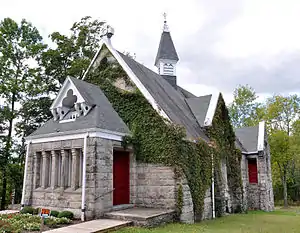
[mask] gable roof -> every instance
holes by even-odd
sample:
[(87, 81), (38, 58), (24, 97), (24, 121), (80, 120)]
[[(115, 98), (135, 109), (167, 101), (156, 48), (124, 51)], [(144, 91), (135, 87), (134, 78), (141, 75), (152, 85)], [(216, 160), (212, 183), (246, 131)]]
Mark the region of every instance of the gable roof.
[(211, 99), (212, 95), (207, 95), (205, 96), (190, 98), (187, 99), (187, 102), (190, 108), (197, 120), (201, 127), (202, 127), (206, 126), (204, 125), (206, 117)]
[[(89, 101), (90, 104), (94, 106), (89, 113), (85, 116), (82, 115), (74, 121), (67, 122), (61, 123), (52, 119), (48, 121), (42, 126), (30, 135), (28, 138), (33, 138), (38, 136), (58, 133), (72, 131), (88, 129), (100, 129), (105, 131), (114, 132), (120, 133), (125, 135), (130, 133), (129, 129), (113, 108), (111, 104), (98, 86), (88, 83), (84, 81), (73, 78), (69, 78), (76, 87), (85, 100)], [(71, 113), (68, 113), (65, 117), (68, 120)]]
[(247, 151), (248, 152), (257, 152), (258, 150), (258, 140), (259, 130), (259, 126), (251, 126), (253, 127), (248, 127), (240, 128), (235, 130), (236, 135), (242, 144), (243, 146)]
[(163, 59), (165, 59), (177, 61), (179, 60), (174, 44), (170, 34), (170, 32), (164, 31), (163, 31), (160, 42), (157, 54), (155, 61), (155, 66), (158, 62), (158, 60)]
[(192, 98), (197, 97), (195, 95), (189, 92), (183, 88), (177, 85), (177, 91), (181, 93), (185, 98)]
[(199, 137), (207, 141), (209, 140), (198, 124), (196, 119), (193, 114), (190, 110), (185, 98), (183, 94), (175, 89), (165, 80), (158, 74), (122, 53), (118, 52), (124, 61), (153, 97), (168, 116), (172, 122), (179, 124), (185, 127), (188, 138), (197, 138)]

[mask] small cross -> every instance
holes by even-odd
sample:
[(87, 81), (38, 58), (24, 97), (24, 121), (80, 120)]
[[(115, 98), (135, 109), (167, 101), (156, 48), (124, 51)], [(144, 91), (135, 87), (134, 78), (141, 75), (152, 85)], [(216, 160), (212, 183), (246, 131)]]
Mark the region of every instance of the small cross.
[(167, 15), (165, 11), (163, 14), (164, 18), (164, 22), (166, 23), (166, 19)]

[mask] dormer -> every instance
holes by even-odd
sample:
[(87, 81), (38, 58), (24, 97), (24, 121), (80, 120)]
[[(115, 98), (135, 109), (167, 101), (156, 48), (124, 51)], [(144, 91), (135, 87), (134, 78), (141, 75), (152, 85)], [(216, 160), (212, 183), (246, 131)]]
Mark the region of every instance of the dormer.
[(59, 92), (56, 98), (53, 102), (50, 108), (54, 121), (58, 121), (61, 123), (65, 122), (74, 121), (79, 117), (87, 115), (92, 108), (92, 104), (87, 101), (84, 97), (84, 93), (80, 93), (79, 89), (71, 78), (67, 78), (64, 83)]

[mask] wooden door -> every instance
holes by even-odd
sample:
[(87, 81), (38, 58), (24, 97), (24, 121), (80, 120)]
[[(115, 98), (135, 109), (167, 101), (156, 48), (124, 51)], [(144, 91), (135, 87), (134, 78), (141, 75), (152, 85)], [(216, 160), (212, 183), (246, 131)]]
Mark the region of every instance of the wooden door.
[(113, 205), (129, 204), (130, 198), (130, 187), (129, 189), (130, 181), (130, 165), (129, 152), (121, 151), (114, 151), (113, 158), (113, 189), (114, 187), (113, 196)]
[(258, 177), (257, 164), (257, 160), (255, 159), (248, 159), (248, 169), (249, 183), (255, 184), (258, 183)]

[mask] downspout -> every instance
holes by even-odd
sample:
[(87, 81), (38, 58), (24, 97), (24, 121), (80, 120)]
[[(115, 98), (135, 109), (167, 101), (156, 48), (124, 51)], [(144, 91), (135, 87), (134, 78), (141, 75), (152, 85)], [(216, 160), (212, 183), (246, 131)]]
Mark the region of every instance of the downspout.
[(84, 140), (83, 157), (83, 166), (82, 183), (82, 196), (81, 213), (81, 220), (84, 221), (85, 221), (85, 211), (86, 211), (85, 207), (85, 203), (86, 185), (86, 167), (87, 143), (88, 133), (84, 136)]
[(28, 163), (29, 152), (31, 141), (29, 141), (27, 145), (27, 147), (25, 159), (25, 165), (24, 170), (23, 185), (22, 194), (21, 207), (21, 211), (25, 205), (25, 195), (26, 179), (27, 175)]
[(215, 216), (215, 200), (214, 185), (214, 160), (213, 153), (211, 154), (212, 164), (212, 182), (211, 186), (212, 202), (212, 217), (214, 220)]

